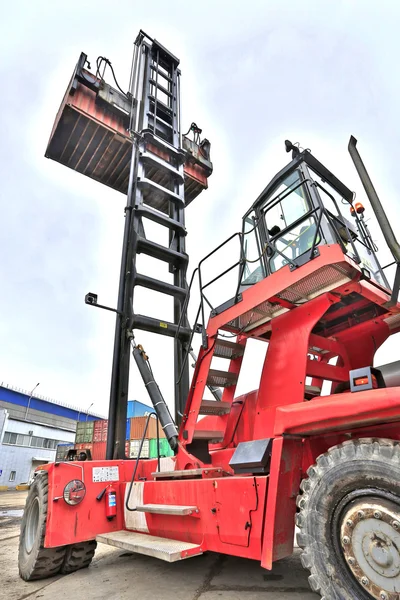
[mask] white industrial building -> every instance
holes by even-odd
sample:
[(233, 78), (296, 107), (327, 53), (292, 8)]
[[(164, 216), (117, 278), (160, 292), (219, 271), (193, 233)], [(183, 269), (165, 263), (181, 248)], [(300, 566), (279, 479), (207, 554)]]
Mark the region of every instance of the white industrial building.
[(63, 404), (41, 396), (32, 396), (27, 392), (2, 384), (0, 388), (0, 486), (14, 487), (19, 484), (28, 483), (33, 472), (39, 465), (54, 461), (56, 454), (56, 448), (59, 443), (74, 443), (77, 421), (93, 420), (105, 417), (88, 411), (83, 407), (75, 407)]

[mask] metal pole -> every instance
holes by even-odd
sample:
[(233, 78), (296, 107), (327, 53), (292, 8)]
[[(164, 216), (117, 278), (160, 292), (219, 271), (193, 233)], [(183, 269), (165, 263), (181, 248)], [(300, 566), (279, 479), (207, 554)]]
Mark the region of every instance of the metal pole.
[(86, 423), (88, 419), (88, 414), (90, 409), (93, 405), (94, 403), (92, 402), (87, 409), (86, 414)]
[(30, 406), (30, 403), (33, 396), (34, 391), (35, 391), (40, 384), (41, 383), (37, 383), (35, 387), (32, 390), (29, 397), (26, 411), (25, 416), (25, 420), (27, 420), (27, 417)]
[(356, 148), (357, 140), (352, 136), (351, 136), (348, 147), (351, 156), (355, 166), (377, 219), (388, 246), (391, 251), (396, 263), (400, 263), (400, 246), (396, 238), (390, 223), (363, 162)]

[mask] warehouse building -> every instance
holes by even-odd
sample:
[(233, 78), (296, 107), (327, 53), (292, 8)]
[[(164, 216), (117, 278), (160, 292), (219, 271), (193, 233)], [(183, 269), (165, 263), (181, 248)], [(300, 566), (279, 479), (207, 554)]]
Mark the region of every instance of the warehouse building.
[(33, 472), (39, 465), (54, 461), (56, 454), (56, 448), (59, 443), (74, 443), (77, 421), (93, 421), (105, 417), (91, 411), (86, 407), (75, 407), (12, 387), (3, 383), (0, 387), (0, 486), (14, 487), (19, 484), (29, 482)]

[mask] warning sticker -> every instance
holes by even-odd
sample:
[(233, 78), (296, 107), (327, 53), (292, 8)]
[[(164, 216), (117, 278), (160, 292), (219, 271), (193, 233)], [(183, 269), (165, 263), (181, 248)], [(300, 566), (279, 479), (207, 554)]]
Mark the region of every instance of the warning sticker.
[(110, 466), (108, 467), (93, 467), (92, 472), (93, 482), (119, 481), (119, 470), (118, 466)]

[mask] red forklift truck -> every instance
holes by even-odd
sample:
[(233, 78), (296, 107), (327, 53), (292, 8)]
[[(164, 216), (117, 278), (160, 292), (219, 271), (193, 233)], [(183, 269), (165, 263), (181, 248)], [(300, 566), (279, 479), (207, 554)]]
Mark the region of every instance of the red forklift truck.
[[(387, 338), (400, 330), (400, 247), (357, 150), (355, 138), (350, 139), (349, 150), (395, 264), (396, 274), (392, 290), (377, 259), (377, 249), (365, 219), (364, 209), (351, 190), (309, 152), (286, 141), (293, 160), (275, 176), (245, 214), (242, 229), (200, 262), (188, 283), (184, 215), (187, 204), (205, 187), (212, 170), (208, 141), (201, 142), (199, 128), (193, 124), (190, 139), (181, 134), (178, 59), (141, 30), (136, 41), (129, 93), (106, 85), (103, 71), (112, 64), (100, 56), (95, 75), (86, 67), (87, 56), (82, 55), (57, 118), (46, 155), (127, 194), (121, 273), (117, 309), (99, 306), (96, 294), (87, 294), (86, 303), (116, 311), (116, 324), (106, 461), (56, 462), (40, 467), (27, 499), (21, 530), (19, 554), (19, 574), (27, 581), (88, 567), (98, 542), (173, 562), (210, 551), (257, 560), (266, 569), (293, 552), (296, 523), (303, 566), (310, 571), (310, 587), (326, 600), (394, 600), (400, 598), (400, 362), (374, 369), (374, 354)], [(169, 458), (127, 460), (125, 456), (125, 421), (131, 351), (153, 403), (155, 415), (175, 454)], [(167, 335), (174, 341), (175, 419), (170, 414), (145, 352), (134, 336), (141, 330)], [(235, 392), (248, 339), (264, 341), (268, 347), (258, 390), (236, 397)], [(238, 279), (222, 305), (211, 304), (209, 291), (221, 278), (204, 279), (205, 264), (219, 265), (218, 254), (231, 242), (238, 244), (233, 266), (221, 265), (221, 276), (236, 270)], [(137, 285), (174, 298), (174, 322), (135, 313), (134, 291)], [(167, 264), (170, 282), (138, 272), (137, 256), (142, 253)], [(145, 225), (149, 219), (167, 229), (168, 247), (146, 238)], [(188, 365), (195, 332), (201, 335), (200, 349), (190, 384)], [(189, 325), (188, 304), (198, 283), (200, 302), (193, 328)]]

